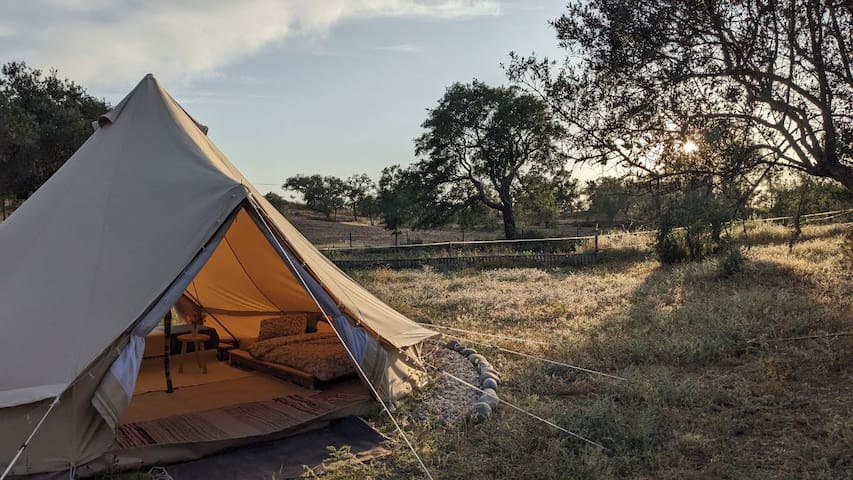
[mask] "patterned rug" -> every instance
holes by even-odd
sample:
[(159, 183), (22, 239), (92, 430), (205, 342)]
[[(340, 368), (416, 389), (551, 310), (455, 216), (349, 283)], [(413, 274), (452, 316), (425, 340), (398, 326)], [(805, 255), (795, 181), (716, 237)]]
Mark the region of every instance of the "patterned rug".
[(325, 399), (304, 397), (298, 394), (265, 401), (245, 403), (206, 411), (120, 425), (117, 433), (113, 450), (119, 450), (154, 445), (205, 442), (264, 435), (284, 430), (310, 421), (332, 412), (352, 401), (357, 400), (354, 396), (350, 398)]

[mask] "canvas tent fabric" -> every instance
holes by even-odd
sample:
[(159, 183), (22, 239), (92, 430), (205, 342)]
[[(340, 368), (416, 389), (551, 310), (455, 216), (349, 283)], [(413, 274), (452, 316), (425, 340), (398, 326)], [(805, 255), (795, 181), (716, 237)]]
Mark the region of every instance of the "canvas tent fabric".
[[(122, 365), (135, 365), (127, 352), (141, 352), (137, 341), (185, 290), (217, 315), (217, 326), (242, 339), (257, 335), (257, 324), (271, 313), (287, 311), (319, 311), (316, 301), (349, 338), (366, 338), (359, 359), (366, 374), (378, 383), (380, 394), (393, 401), (422, 380), (413, 361), (419, 343), (435, 334), (384, 304), (331, 263), (266, 200), (206, 136), (207, 129), (190, 116), (149, 74), (112, 110), (98, 119), (96, 132), (28, 201), (0, 226), (0, 321), (6, 333), (0, 337), (0, 362), (16, 367), (0, 369), (0, 467), (6, 463), (33, 426), (32, 416), (45, 409), (44, 400), (61, 395), (61, 401), (29, 449), (23, 472), (47, 471), (81, 464), (101, 454), (111, 444), (111, 425), (92, 403), (98, 397), (115, 400), (126, 388), (127, 378), (116, 378), (109, 387), (111, 373), (128, 369), (112, 368), (118, 358)], [(123, 401), (114, 401), (101, 409), (121, 409)]]

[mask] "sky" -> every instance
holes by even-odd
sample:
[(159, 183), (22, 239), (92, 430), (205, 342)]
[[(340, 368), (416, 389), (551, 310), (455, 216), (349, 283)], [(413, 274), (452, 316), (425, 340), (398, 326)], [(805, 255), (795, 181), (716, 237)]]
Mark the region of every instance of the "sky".
[(511, 52), (561, 58), (550, 20), (561, 15), (564, 0), (194, 0), (152, 1), (132, 0), (0, 0), (0, 62), (19, 60), (45, 70), (53, 68), (114, 105), (147, 73), (152, 73), (191, 115), (210, 127), (209, 136), (260, 189), (274, 191), (289, 175), (317, 173), (342, 177), (364, 172), (377, 180), (383, 166), (414, 163), (413, 139), (418, 136), (428, 108), (432, 108), (450, 84), (478, 79), (491, 84), (508, 84), (501, 66)]

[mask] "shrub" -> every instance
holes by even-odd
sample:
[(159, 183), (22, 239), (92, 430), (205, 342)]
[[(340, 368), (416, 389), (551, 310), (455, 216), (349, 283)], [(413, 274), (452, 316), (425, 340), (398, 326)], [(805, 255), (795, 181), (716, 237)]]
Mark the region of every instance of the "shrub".
[(689, 258), (689, 253), (685, 245), (684, 236), (680, 231), (672, 231), (668, 226), (661, 226), (658, 232), (654, 248), (658, 258), (662, 264), (672, 264), (684, 261)]
[[(729, 220), (731, 211), (722, 199), (718, 197), (710, 186), (702, 185), (668, 195), (664, 198), (665, 208), (660, 218), (660, 224), (655, 249), (661, 262), (665, 264), (674, 263), (686, 260), (698, 261), (719, 250), (722, 244), (721, 239), (724, 223)], [(673, 227), (677, 225), (681, 227), (677, 232)]]
[(746, 258), (741, 248), (730, 242), (727, 242), (724, 254), (720, 261), (718, 269), (718, 276), (722, 278), (727, 278), (743, 271), (746, 262)]

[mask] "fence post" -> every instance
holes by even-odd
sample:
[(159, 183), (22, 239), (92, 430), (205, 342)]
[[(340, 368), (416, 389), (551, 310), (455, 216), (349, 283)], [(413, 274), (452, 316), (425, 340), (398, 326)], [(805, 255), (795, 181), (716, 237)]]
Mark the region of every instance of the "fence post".
[(353, 246), (352, 236), (352, 232), (349, 232), (349, 247), (352, 248)]
[(595, 233), (594, 242), (594, 258), (595, 262), (597, 262), (599, 250), (599, 226), (596, 222), (595, 229), (594, 235)]

